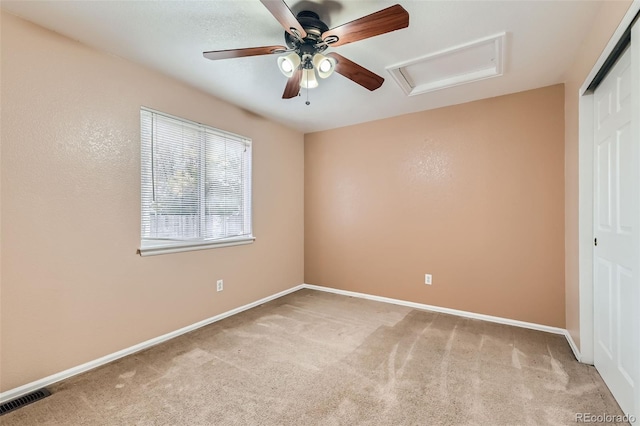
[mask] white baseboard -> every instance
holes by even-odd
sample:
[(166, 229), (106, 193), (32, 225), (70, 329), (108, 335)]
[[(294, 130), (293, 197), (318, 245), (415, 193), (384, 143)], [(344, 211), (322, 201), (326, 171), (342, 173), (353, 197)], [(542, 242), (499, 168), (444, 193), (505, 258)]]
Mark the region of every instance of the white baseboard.
[(574, 355), (579, 362), (583, 362), (581, 353), (571, 335), (569, 331), (565, 329), (565, 333), (564, 333), (569, 345), (573, 351)]
[(459, 310), (424, 304), (396, 299), (343, 290), (308, 284), (303, 284), (304, 288), (360, 298), (399, 305), (417, 309), (443, 313), (474, 319), (531, 329), (566, 336), (568, 334), (566, 330), (561, 328), (499, 317), (482, 314)]
[(0, 393), (0, 404), (9, 401), (39, 389), (88, 371), (95, 368), (156, 345), (228, 317), (260, 305), (281, 297), (304, 288), (304, 285), (300, 285), (228, 311), (174, 331), (97, 359), (35, 381), (13, 389)]

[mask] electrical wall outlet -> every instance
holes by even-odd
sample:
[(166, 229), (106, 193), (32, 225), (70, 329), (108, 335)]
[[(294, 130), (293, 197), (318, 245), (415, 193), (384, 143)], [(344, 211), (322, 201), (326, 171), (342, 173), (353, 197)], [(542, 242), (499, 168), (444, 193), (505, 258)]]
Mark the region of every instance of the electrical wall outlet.
[(217, 290), (218, 292), (223, 291), (223, 280), (217, 280)]
[(430, 274), (425, 274), (425, 284), (430, 285), (432, 284), (432, 275)]

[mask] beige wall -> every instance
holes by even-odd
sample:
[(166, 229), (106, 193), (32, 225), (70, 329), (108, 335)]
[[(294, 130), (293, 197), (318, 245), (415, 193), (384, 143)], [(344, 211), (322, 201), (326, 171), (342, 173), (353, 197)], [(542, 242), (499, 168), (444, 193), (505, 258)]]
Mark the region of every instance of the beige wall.
[[(1, 173), (2, 227), (1, 390), (10, 389), (114, 352), (302, 283), (303, 279), (303, 135), (218, 100), (160, 74), (77, 43), (2, 12)], [(251, 245), (141, 258), (135, 254), (139, 243), (140, 225), (139, 109), (142, 105), (249, 136), (254, 142), (254, 230), (257, 240)], [(215, 279), (226, 280), (223, 293), (215, 292)]]
[[(315, 284), (559, 327), (564, 327), (564, 257), (563, 186), (564, 92), (562, 84), (550, 87), (328, 131), (305, 135), (305, 283)], [(424, 273), (433, 273), (433, 286), (424, 285)]]
[(565, 236), (566, 256), (565, 260), (566, 312), (566, 327), (580, 349), (580, 333), (578, 262), (579, 255), (578, 248), (578, 103), (579, 99), (578, 92), (583, 83), (631, 4), (631, 0), (603, 2), (589, 33), (576, 55), (574, 62), (565, 77)]

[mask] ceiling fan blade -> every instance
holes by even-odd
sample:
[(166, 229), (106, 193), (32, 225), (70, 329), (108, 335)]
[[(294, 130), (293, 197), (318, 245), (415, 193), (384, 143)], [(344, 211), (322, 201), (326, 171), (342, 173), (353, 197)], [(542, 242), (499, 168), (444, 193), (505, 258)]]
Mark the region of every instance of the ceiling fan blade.
[(339, 37), (336, 42), (331, 43), (332, 48), (338, 46), (365, 39), (397, 30), (408, 27), (409, 23), (409, 14), (403, 7), (398, 4), (326, 31), (321, 36), (323, 40), (330, 36)]
[(301, 38), (306, 37), (307, 33), (306, 32), (295, 16), (283, 0), (260, 0), (261, 2), (284, 28), (288, 33), (297, 38), (296, 31)]
[(283, 46), (266, 46), (262, 47), (259, 47), (236, 49), (202, 52), (204, 57), (211, 60), (216, 60), (251, 56), (264, 55), (287, 52), (288, 48)]
[(302, 78), (303, 72), (302, 68), (298, 68), (294, 73), (288, 80), (282, 97), (284, 99), (290, 99), (298, 96), (300, 89), (300, 85)]
[(335, 72), (340, 74), (371, 91), (378, 89), (384, 83), (384, 78), (374, 73), (346, 58), (334, 52), (331, 52), (326, 55), (336, 60)]

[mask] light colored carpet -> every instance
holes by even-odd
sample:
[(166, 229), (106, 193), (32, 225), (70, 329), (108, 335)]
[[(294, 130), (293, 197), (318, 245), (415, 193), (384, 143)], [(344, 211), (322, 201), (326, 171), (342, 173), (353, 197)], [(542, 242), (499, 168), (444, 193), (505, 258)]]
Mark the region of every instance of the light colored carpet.
[(315, 291), (302, 290), (71, 379), (50, 388), (54, 395), (1, 417), (1, 425), (311, 425), (315, 424), (338, 425), (574, 425), (577, 413), (623, 414), (594, 368), (577, 362), (562, 336)]

